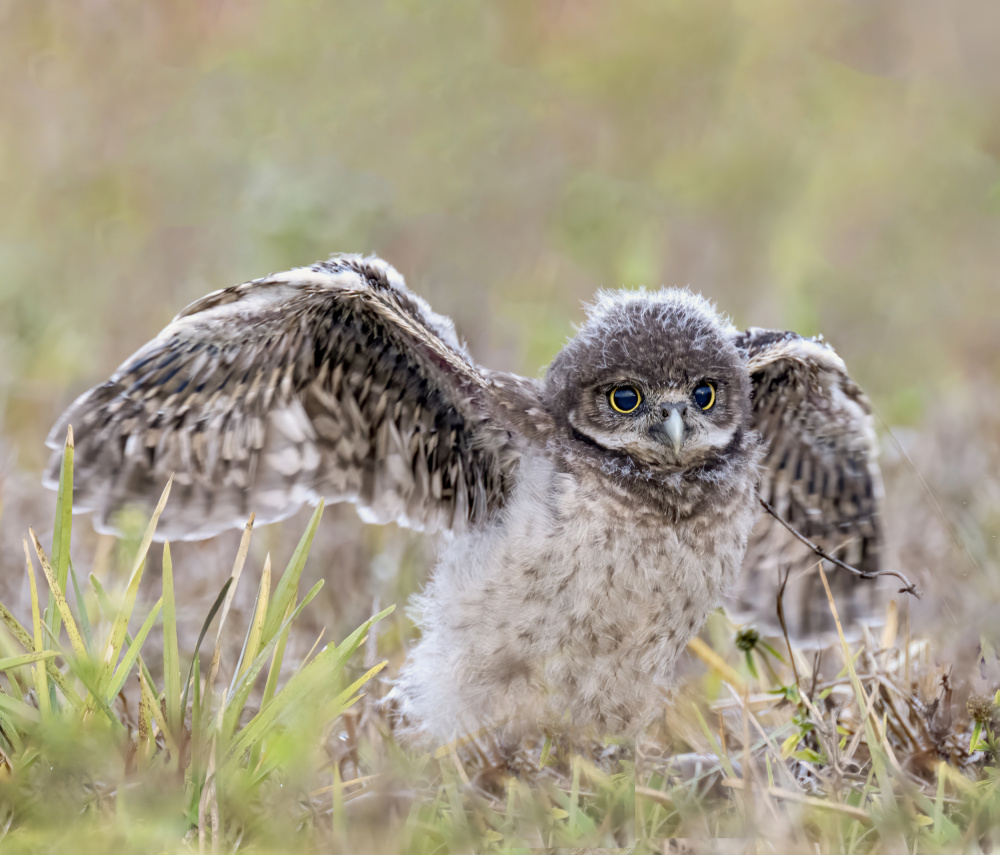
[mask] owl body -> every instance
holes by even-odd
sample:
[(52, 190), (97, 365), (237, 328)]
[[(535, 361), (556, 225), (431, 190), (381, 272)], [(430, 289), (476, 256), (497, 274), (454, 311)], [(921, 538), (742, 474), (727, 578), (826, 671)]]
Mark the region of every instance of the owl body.
[(352, 501), (367, 522), (397, 522), (444, 536), (442, 555), (414, 609), (422, 631), (392, 691), (412, 736), (432, 741), (487, 727), (511, 737), (541, 726), (568, 726), (603, 733), (632, 734), (655, 714), (679, 654), (713, 607), (732, 589), (750, 540), (762, 544), (773, 527), (758, 515), (758, 496), (820, 543), (870, 571), (878, 568), (881, 490), (868, 403), (833, 350), (821, 340), (756, 329), (739, 332), (703, 298), (683, 289), (601, 293), (583, 325), (554, 358), (541, 381), (481, 368), (475, 364), (448, 320), (407, 289), (399, 273), (380, 259), (345, 256), (217, 291), (189, 306), (105, 382), (79, 397), (50, 432), (49, 486), (58, 485), (61, 442), (71, 424), (75, 434), (74, 512), (94, 511), (98, 528), (114, 531), (117, 513), (128, 504), (153, 505), (171, 476), (172, 494), (159, 519), (156, 537), (198, 539), (244, 523), (253, 512), (259, 524), (284, 519), (306, 502)]
[(598, 472), (572, 472), (544, 453), (524, 455), (516, 488), (498, 526), (459, 536), (448, 544), (414, 612), (423, 634), (394, 690), (404, 721), (419, 722), (419, 728), (439, 741), (486, 726), (512, 740), (539, 726), (551, 728), (569, 723), (597, 734), (631, 734), (649, 721), (670, 682), (676, 657), (735, 580), (757, 512), (753, 497), (757, 482), (755, 437), (749, 437), (750, 448), (733, 480), (696, 486), (707, 505), (664, 513), (671, 497), (667, 490), (646, 506), (637, 506), (630, 489)]

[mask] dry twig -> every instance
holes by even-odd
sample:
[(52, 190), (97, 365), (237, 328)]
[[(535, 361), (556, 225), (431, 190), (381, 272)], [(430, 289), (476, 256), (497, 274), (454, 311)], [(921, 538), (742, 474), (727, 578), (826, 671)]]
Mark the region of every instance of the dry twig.
[(776, 512), (772, 505), (762, 498), (759, 499), (761, 506), (791, 534), (802, 543), (809, 548), (819, 557), (832, 563), (836, 566), (862, 578), (874, 578), (882, 576), (894, 576), (902, 582), (904, 587), (900, 588), (898, 593), (908, 593), (919, 599), (920, 595), (915, 586), (905, 575), (896, 571), (888, 570), (873, 572), (863, 572), (833, 556), (802, 534)]

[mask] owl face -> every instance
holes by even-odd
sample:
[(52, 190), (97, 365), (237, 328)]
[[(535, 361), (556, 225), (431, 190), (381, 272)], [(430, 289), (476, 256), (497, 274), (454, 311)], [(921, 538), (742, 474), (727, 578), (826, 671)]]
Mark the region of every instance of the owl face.
[(555, 359), (545, 379), (556, 417), (565, 420), (572, 442), (621, 454), (644, 466), (669, 472), (700, 467), (729, 452), (746, 431), (750, 417), (750, 386), (743, 360), (733, 344), (730, 329), (706, 301), (685, 291), (667, 290), (653, 294), (606, 296), (591, 311), (588, 323)]
[(665, 383), (656, 376), (639, 376), (626, 370), (608, 380), (598, 380), (584, 389), (568, 415), (569, 422), (578, 433), (606, 449), (621, 452), (647, 465), (682, 469), (701, 464), (714, 454), (724, 452), (731, 444), (735, 429), (741, 424), (731, 405), (731, 386), (717, 377), (699, 377), (684, 385)]

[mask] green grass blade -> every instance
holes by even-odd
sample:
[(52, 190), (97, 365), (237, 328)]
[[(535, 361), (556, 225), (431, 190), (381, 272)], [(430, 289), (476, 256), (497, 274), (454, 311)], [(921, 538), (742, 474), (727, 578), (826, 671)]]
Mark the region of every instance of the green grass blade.
[(278, 583), (261, 633), (262, 643), (267, 644), (276, 635), (290, 604), (293, 600), (317, 529), (324, 509), (324, 503), (321, 499), (287, 566)]
[[(0, 708), (0, 721), (3, 725), (0, 729), (0, 747), (9, 755), (20, 755), (19, 759), (23, 758), (25, 749), (22, 735), (11, 719), (4, 721), (2, 708)], [(22, 697), (8, 696), (1, 692), (0, 696), (15, 709), (21, 709), (13, 705), (22, 705), (28, 709), (32, 709), (30, 705), (25, 703)]]
[[(273, 652), (263, 693), (260, 706), (265, 707), (276, 694), (278, 680), (283, 662), (284, 654), (291, 626), (287, 619), (293, 610), (291, 602), (288, 611), (285, 616), (284, 627), (278, 634), (278, 641)], [(260, 743), (252, 747), (250, 755), (249, 768), (256, 768), (260, 755)]]
[[(55, 572), (56, 586), (64, 595), (66, 591), (72, 521), (74, 442), (72, 425), (68, 427), (58, 487), (52, 550), (52, 561)], [(55, 596), (51, 593), (46, 611), (47, 626), (54, 639), (59, 637), (61, 613), (57, 605)]]
[[(4, 605), (0, 602), (0, 619), (24, 649), (30, 652), (37, 652), (32, 638), (16, 618)], [(64, 696), (76, 708), (82, 707), (84, 701), (73, 688), (64, 674), (50, 661), (46, 661), (46, 667), (47, 677), (56, 684)]]
[(195, 723), (199, 720), (201, 701), (200, 659), (196, 652), (195, 656), (192, 662), (192, 672), (189, 678), (189, 684), (193, 684), (194, 690), (192, 701), (192, 730), (195, 730)]
[(15, 657), (0, 658), (0, 672), (4, 672), (16, 668), (35, 663), (43, 662), (61, 655), (59, 651), (48, 650), (37, 653), (30, 653)]
[(135, 638), (130, 642), (119, 666), (112, 679), (105, 695), (106, 702), (111, 703), (121, 690), (157, 617), (163, 605), (162, 597), (151, 610)]
[(0, 714), (12, 720), (16, 723), (24, 725), (34, 724), (40, 721), (39, 711), (26, 703), (17, 701), (13, 698), (5, 694), (0, 693)]
[(734, 779), (737, 777), (734, 770), (727, 752), (723, 750), (705, 719), (696, 705), (692, 703), (691, 707), (701, 731), (706, 738), (712, 750), (719, 759), (722, 766), (725, 770), (728, 777)]
[(143, 676), (140, 674), (139, 678), (140, 686), (140, 699), (139, 708), (136, 758), (138, 771), (145, 772), (155, 751), (155, 738), (153, 732), (154, 709), (158, 706)]
[[(83, 659), (87, 658), (87, 652), (81, 636), (64, 595), (60, 588), (53, 569), (33, 529), (29, 528), (29, 533), (32, 539), (35, 551), (39, 559), (51, 593), (66, 629), (72, 647), (77, 656)], [(58, 638), (53, 634), (53, 639)]]
[(92, 630), (84, 599), (72, 561), (69, 562), (69, 572), (73, 585), (77, 608), (77, 615), (85, 645), (89, 654), (93, 655), (94, 648)]
[(388, 663), (383, 661), (370, 669), (341, 692), (332, 700), (330, 713), (331, 717), (339, 714), (354, 704), (361, 697), (355, 693), (372, 678), (384, 669)]
[(236, 560), (231, 575), (232, 584), (222, 606), (209, 674), (206, 683), (206, 695), (211, 696), (214, 690), (215, 682), (221, 662), (222, 635), (231, 606), (242, 572), (248, 552), (254, 524), (254, 516), (252, 513), (243, 531)]
[[(248, 748), (258, 745), (273, 728), (281, 714), (294, 705), (303, 704), (313, 690), (322, 691), (329, 681), (322, 678), (337, 674), (350, 657), (349, 653), (342, 656), (336, 656), (327, 661), (316, 659), (291, 678), (286, 686), (266, 708), (262, 707), (232, 742), (224, 764), (238, 760)], [(326, 712), (331, 719), (352, 706), (359, 699), (355, 692), (387, 666), (387, 662), (382, 662), (372, 668), (334, 698)]]
[(174, 735), (179, 738), (183, 722), (181, 700), (179, 654), (177, 633), (176, 606), (171, 556), (169, 543), (164, 543), (163, 554), (163, 574), (162, 587), (164, 608), (163, 613), (163, 653), (164, 687), (167, 726)]
[(270, 591), (271, 570), (270, 563), (270, 554), (266, 555), (252, 621), (243, 648), (242, 648), (230, 689), (230, 695), (237, 682), (246, 672), (257, 655), (259, 651), (262, 628), (267, 611)]
[[(20, 701), (24, 699), (24, 693), (21, 688), (20, 681), (16, 674), (8, 674), (8, 683), (11, 695), (16, 699)], [(33, 671), (29, 681), (34, 684), (34, 676)], [(29, 653), (30, 656), (39, 655), (34, 653)]]
[(82, 683), (89, 693), (86, 701), (81, 701), (81, 717), (85, 717), (95, 709), (101, 711), (109, 720), (116, 731), (125, 732), (125, 727), (101, 696), (96, 695), (96, 671), (88, 670), (87, 665), (91, 664), (89, 660), (82, 660), (76, 657), (66, 657), (65, 661), (78, 680)]
[(30, 652), (36, 652), (35, 644), (32, 637), (8, 609), (0, 602), (0, 619), (18, 642), (24, 649)]
[[(90, 580), (93, 588), (97, 596), (101, 608), (104, 614), (110, 617), (116, 614), (115, 610), (108, 596), (99, 580), (92, 573)], [(146, 680), (152, 685), (155, 684), (148, 669), (143, 660), (140, 652), (138, 659), (140, 666)], [(126, 632), (124, 642), (125, 647), (132, 645), (134, 640), (130, 633)]]
[(933, 827), (935, 834), (940, 835), (943, 826), (944, 814), (945, 778), (943, 768), (946, 764), (942, 761), (938, 763), (936, 771), (937, 780), (936, 785), (935, 799), (931, 815), (933, 820)]
[[(35, 575), (27, 544), (24, 541), (24, 549), (29, 580), (34, 636), (34, 644), (36, 651), (40, 651), (44, 646), (43, 634), (38, 594)], [(42, 661), (33, 670), (39, 713), (43, 721), (51, 716), (51, 702), (45, 665)], [(38, 657), (43, 656), (42, 651), (27, 655)], [(27, 657), (15, 657), (15, 659), (23, 659)]]
[(164, 738), (165, 744), (179, 763), (179, 755), (178, 744), (167, 727), (167, 723), (153, 689), (153, 685), (149, 681), (146, 670), (142, 667), (139, 672), (141, 696), (149, 704), (152, 716)]
[(290, 624), (288, 618), (293, 610), (294, 602), (294, 597), (284, 617), (283, 622), (284, 629), (279, 632), (279, 639), (273, 653), (264, 690), (262, 696), (262, 705), (266, 704), (275, 695), (288, 637), (290, 630)]
[[(260, 668), (257, 669), (253, 678), (243, 679), (256, 663), (260, 649), (261, 630), (267, 612), (271, 575), (269, 553), (265, 560), (252, 619), (227, 695), (228, 699), (226, 713), (223, 722), (223, 733), (228, 735), (235, 726), (248, 697)], [(242, 682), (246, 690), (237, 691), (237, 687)]]
[[(191, 665), (184, 686), (184, 691), (181, 704), (181, 711), (186, 710), (189, 689), (192, 684), (192, 678), (194, 678), (196, 692), (199, 692), (200, 669), (198, 664), (200, 649), (209, 628), (216, 614), (222, 606), (233, 582), (232, 577), (226, 581), (209, 611), (200, 631), (196, 644)], [(197, 719), (193, 718), (191, 724), (194, 729)], [(199, 706), (197, 696), (196, 696), (194, 708)]]
[(293, 703), (302, 703), (309, 693), (318, 686), (326, 687), (340, 672), (346, 663), (362, 644), (371, 626), (393, 611), (394, 606), (390, 606), (364, 623), (338, 646), (330, 645), (290, 679), (286, 685), (266, 707), (262, 707), (234, 739), (220, 768), (242, 756), (249, 748), (263, 738), (279, 716)]
[(281, 626), (278, 632), (264, 648), (257, 655), (226, 699), (226, 715), (223, 721), (224, 733), (228, 735), (233, 732), (237, 720), (245, 704), (256, 678), (271, 655), (283, 633), (317, 594), (324, 584), (323, 580), (319, 580), (307, 594)]
[[(202, 755), (207, 736), (201, 723), (203, 721), (201, 697), (200, 657), (196, 650), (188, 680), (188, 684), (193, 686), (191, 709), (190, 756), (190, 766), (186, 774), (193, 783), (192, 791), (194, 811), (192, 822), (197, 818), (197, 806), (200, 794), (200, 788), (203, 783), (204, 764), (202, 759)], [(185, 687), (185, 696), (188, 688)]]
[(113, 677), (120, 653), (125, 640), (128, 624), (134, 608), (139, 586), (145, 566), (145, 561), (159, 519), (170, 493), (172, 482), (172, 475), (167, 483), (155, 508), (135, 558), (123, 605), (118, 611), (102, 657), (102, 667), (99, 678), (98, 687), (101, 697), (107, 697), (107, 689)]

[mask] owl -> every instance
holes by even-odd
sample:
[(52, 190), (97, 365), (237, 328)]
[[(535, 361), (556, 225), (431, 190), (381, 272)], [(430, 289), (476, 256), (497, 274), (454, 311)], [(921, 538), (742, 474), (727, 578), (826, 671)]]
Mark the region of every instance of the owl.
[(515, 739), (530, 731), (566, 725), (600, 734), (635, 734), (657, 713), (681, 652), (715, 606), (734, 591), (750, 543), (767, 543), (775, 521), (759, 515), (762, 496), (791, 524), (832, 551), (848, 549), (861, 570), (874, 571), (878, 563), (880, 487), (869, 406), (835, 352), (820, 339), (758, 329), (738, 331), (703, 298), (685, 289), (599, 293), (584, 323), (537, 381), (477, 366), (447, 320), (407, 288), (398, 271), (377, 257), (343, 256), (214, 292), (189, 306), (104, 382), (76, 400), (53, 427), (47, 484), (57, 484), (60, 445), (70, 424), (76, 436), (74, 511), (93, 512), (98, 530), (112, 530), (123, 506), (153, 504), (172, 474), (174, 487), (156, 533), (160, 539), (201, 539), (243, 524), (252, 511), (260, 523), (277, 521), (318, 500), (353, 502), (370, 523), (393, 521), (443, 537), (439, 560), (413, 607), (421, 633), (391, 691), (399, 718), (417, 739), (440, 740), (487, 727)]

